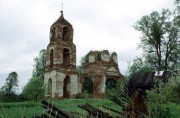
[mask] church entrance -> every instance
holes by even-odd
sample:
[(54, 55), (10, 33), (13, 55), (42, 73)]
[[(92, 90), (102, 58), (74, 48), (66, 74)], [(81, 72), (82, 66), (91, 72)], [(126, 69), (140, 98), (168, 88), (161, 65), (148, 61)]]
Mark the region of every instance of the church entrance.
[(64, 84), (63, 89), (63, 97), (65, 98), (69, 98), (70, 96), (70, 77), (68, 76), (64, 79), (63, 86)]
[(86, 78), (84, 84), (84, 94), (88, 96), (89, 97), (93, 95), (93, 94), (94, 88), (93, 90), (94, 86), (93, 81), (92, 82), (91, 78)]
[(118, 92), (118, 88), (117, 81), (115, 78), (107, 78), (106, 83), (106, 95), (111, 96), (113, 96), (119, 93), (116, 92)]

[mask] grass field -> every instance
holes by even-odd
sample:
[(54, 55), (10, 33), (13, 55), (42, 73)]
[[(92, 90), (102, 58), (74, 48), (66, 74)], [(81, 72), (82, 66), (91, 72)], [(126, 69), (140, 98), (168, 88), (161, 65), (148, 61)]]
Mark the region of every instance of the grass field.
[[(0, 118), (22, 118), (23, 116), (27, 116), (25, 117), (30, 118), (35, 114), (39, 115), (45, 112), (45, 110), (42, 106), (40, 102), (34, 103), (36, 102), (13, 102), (9, 103), (0, 103)], [(103, 110), (105, 110), (100, 107), (103, 105), (105, 105), (116, 110), (121, 111), (121, 107), (120, 107), (109, 100), (105, 98), (98, 99), (96, 98), (89, 98), (85, 99), (69, 99), (53, 100), (49, 100), (51, 103), (61, 109), (72, 112), (79, 112), (83, 114), (86, 114), (86, 112), (78, 107), (79, 104), (89, 103), (90, 104), (97, 108), (99, 108)], [(171, 110), (172, 114), (172, 118), (180, 118), (180, 104), (170, 102), (170, 103), (162, 105), (162, 106), (166, 107), (168, 106)], [(109, 112), (111, 111), (107, 111), (105, 112)]]
[[(45, 112), (45, 110), (40, 106), (42, 106), (40, 102), (37, 103), (33, 102), (14, 102), (12, 103), (1, 103), (0, 108), (0, 117), (3, 118), (22, 118), (23, 116), (27, 116), (25, 117), (29, 118), (34, 114), (41, 114)], [(79, 112), (84, 114), (87, 113), (83, 110), (79, 108), (78, 109), (78, 104), (88, 103), (98, 108), (101, 108), (102, 105), (104, 105), (108, 106), (117, 110), (121, 110), (121, 107), (120, 107), (116, 105), (112, 102), (105, 98), (98, 99), (96, 98), (90, 98), (88, 99), (68, 99), (54, 100), (50, 100), (51, 103), (61, 109), (63, 109), (67, 111), (74, 112)]]

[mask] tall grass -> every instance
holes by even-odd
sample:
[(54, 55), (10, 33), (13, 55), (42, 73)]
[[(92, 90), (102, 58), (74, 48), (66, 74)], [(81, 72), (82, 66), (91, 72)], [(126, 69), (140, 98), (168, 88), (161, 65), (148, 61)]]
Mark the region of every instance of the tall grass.
[[(28, 117), (28, 118), (33, 116), (35, 114), (39, 115), (45, 112), (45, 110), (42, 106), (40, 102), (37, 103), (33, 102), (14, 102), (12, 103), (1, 103), (0, 106), (0, 118), (21, 118), (24, 116)], [(86, 111), (83, 110), (79, 108), (78, 107), (79, 104), (89, 103), (90, 104), (97, 108), (104, 110), (101, 106), (106, 105), (104, 106), (108, 106), (117, 110), (121, 110), (121, 107), (118, 106), (109, 100), (105, 98), (88, 98), (84, 99), (69, 99), (53, 100), (49, 100), (49, 102), (50, 102), (54, 105), (61, 109), (63, 109), (70, 112), (79, 112), (82, 114), (86, 114)], [(110, 112), (108, 111), (107, 111), (105, 112)]]
[(40, 103), (26, 102), (13, 102), (11, 103), (1, 103), (0, 106), (0, 117), (3, 118), (23, 118), (24, 116), (29, 117), (30, 117), (34, 114), (42, 114), (44, 110), (41, 106)]
[[(27, 116), (25, 117), (29, 118), (36, 114), (37, 115), (39, 115), (45, 113), (45, 110), (42, 106), (40, 102), (14, 102), (12, 103), (0, 103), (0, 118), (23, 118), (23, 116)], [(115, 104), (106, 98), (88, 98), (84, 99), (69, 99), (53, 100), (49, 100), (51, 103), (61, 109), (63, 109), (70, 112), (79, 112), (82, 114), (86, 114), (86, 111), (83, 110), (77, 107), (80, 104), (88, 103), (95, 107), (100, 109), (111, 114), (113, 114), (112, 112), (101, 107), (102, 106), (104, 105), (114, 109), (118, 111), (121, 111), (121, 107)], [(169, 102), (169, 103), (163, 105), (162, 107), (166, 107), (170, 108), (172, 118), (180, 118), (180, 112), (179, 114), (180, 108), (180, 104), (176, 103)]]

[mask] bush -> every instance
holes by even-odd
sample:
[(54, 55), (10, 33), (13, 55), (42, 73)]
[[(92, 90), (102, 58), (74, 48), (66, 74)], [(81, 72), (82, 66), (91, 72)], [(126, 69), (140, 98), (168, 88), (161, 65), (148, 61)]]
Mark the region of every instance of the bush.
[(149, 91), (145, 91), (147, 92), (147, 102), (149, 107), (150, 115), (154, 117), (163, 118), (167, 118), (172, 117), (172, 112), (175, 108), (173, 109), (169, 106), (168, 105), (169, 103), (173, 103), (173, 102), (177, 103), (179, 100), (179, 96), (178, 98), (179, 93), (180, 83), (180, 78), (178, 77), (171, 77), (173, 78), (169, 78), (169, 81), (165, 83), (157, 80), (158, 86), (155, 87), (155, 89)]
[(43, 80), (39, 78), (34, 78), (30, 79), (30, 80), (27, 84), (23, 90), (22, 94), (25, 98), (29, 100), (33, 100), (37, 102), (39, 100), (43, 99), (45, 94), (43, 93), (45, 93), (45, 89)]
[(111, 95), (111, 97), (114, 96), (118, 96), (119, 94), (117, 90), (117, 88), (114, 88), (106, 90), (106, 95), (110, 97)]
[(11, 96), (6, 95), (8, 94), (2, 94), (4, 93), (0, 92), (0, 101), (3, 102), (17, 102), (24, 101), (25, 100), (21, 94), (20, 95), (12, 94), (11, 95)]

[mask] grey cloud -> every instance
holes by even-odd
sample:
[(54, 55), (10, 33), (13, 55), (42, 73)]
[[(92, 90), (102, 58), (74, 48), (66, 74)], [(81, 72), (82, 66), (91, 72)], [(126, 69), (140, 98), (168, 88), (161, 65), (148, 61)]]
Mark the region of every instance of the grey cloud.
[[(168, 6), (170, 2), (167, 0), (162, 0), (159, 2), (155, 0), (143, 2), (142, 0), (138, 0), (136, 5), (133, 0), (121, 0), (119, 1), (115, 0), (111, 1), (107, 0), (100, 0), (96, 1), (88, 0), (65, 0), (64, 3), (64, 15), (67, 20), (73, 25), (74, 29), (74, 41), (76, 45), (77, 49), (77, 63), (79, 63), (81, 57), (83, 56), (90, 50), (108, 49), (112, 51), (116, 51), (118, 54), (120, 70), (125, 73), (127, 69), (127, 61), (131, 61), (136, 55), (139, 55), (139, 53), (136, 49), (137, 44), (139, 40), (139, 34), (135, 32), (132, 26), (141, 16), (153, 9), (154, 10)], [(52, 23), (60, 16), (61, 4), (62, 1), (56, 0), (19, 0), (15, 1), (7, 0), (1, 0), (0, 3), (0, 63), (1, 66), (0, 71), (0, 88), (4, 83), (6, 78), (11, 71), (17, 71), (19, 76), (20, 89), (26, 83), (31, 76), (32, 70), (33, 61), (33, 57), (37, 56), (38, 52), (42, 49), (46, 47), (49, 41), (49, 29)], [(145, 10), (146, 6), (148, 10)], [(157, 7), (153, 7), (153, 5)], [(144, 6), (137, 6), (142, 5)]]

